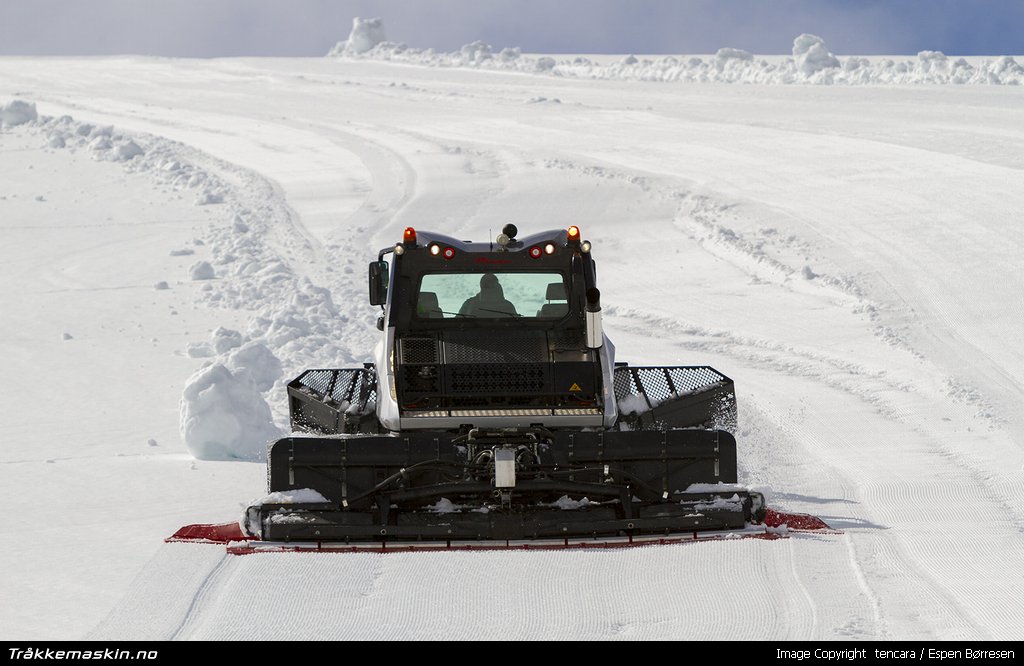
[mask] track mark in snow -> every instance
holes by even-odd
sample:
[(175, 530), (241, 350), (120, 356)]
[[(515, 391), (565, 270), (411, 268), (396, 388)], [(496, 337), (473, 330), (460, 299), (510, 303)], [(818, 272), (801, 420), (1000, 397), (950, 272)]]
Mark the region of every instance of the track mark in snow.
[(179, 640), (186, 637), (194, 629), (192, 625), (201, 614), (201, 608), (212, 591), (216, 590), (218, 580), (223, 574), (234, 562), (234, 557), (225, 553), (202, 581), (196, 591), (179, 625), (169, 636), (167, 640)]
[[(869, 600), (873, 622), (877, 632), (885, 632), (881, 609), (878, 598), (871, 589), (865, 576), (860, 560), (857, 556), (852, 534), (843, 534), (843, 539), (846, 546), (850, 567), (854, 573), (858, 586), (865, 597)], [(881, 635), (876, 634), (875, 638), (888, 638), (888, 635)]]

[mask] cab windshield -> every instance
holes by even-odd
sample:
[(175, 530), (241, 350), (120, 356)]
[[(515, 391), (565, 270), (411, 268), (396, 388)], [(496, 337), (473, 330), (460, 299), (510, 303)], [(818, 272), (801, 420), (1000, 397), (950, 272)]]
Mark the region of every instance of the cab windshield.
[(481, 319), (500, 318), (560, 318), (568, 313), (567, 292), (563, 276), (558, 273), (475, 272), (427, 274), (422, 277), (417, 298), (417, 317), (432, 319), (477, 318)]

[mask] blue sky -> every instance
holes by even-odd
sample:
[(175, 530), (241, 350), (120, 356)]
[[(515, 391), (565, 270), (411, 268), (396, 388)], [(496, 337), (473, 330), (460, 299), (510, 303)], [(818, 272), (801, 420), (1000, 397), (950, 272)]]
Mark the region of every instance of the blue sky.
[(346, 38), (353, 16), (382, 16), (389, 39), (415, 46), (451, 50), (479, 38), (496, 47), (519, 46), (530, 52), (575, 53), (709, 53), (727, 45), (761, 54), (788, 53), (794, 37), (804, 31), (820, 35), (836, 54), (913, 54), (926, 49), (959, 55), (1024, 55), (1024, 0), (160, 0), (0, 0), (0, 55), (87, 55), (128, 53), (171, 56), (322, 55), (337, 41)]

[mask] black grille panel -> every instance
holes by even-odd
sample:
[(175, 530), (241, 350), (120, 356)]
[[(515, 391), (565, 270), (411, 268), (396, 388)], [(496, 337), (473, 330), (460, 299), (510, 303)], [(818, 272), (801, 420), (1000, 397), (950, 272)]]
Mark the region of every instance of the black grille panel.
[(437, 364), (439, 360), (437, 339), (431, 338), (415, 338), (407, 337), (400, 340), (400, 346), (401, 360), (403, 364)]
[(518, 364), (541, 363), (548, 361), (549, 355), (546, 335), (544, 331), (530, 331), (508, 332), (496, 333), (461, 332), (448, 334), (445, 339), (444, 347), (446, 364), (500, 364), (511, 363)]
[(545, 364), (517, 364), (509, 366), (500, 366), (477, 364), (471, 364), (448, 367), (448, 385), (451, 394), (484, 394), (493, 395), (528, 394), (539, 395), (547, 392), (547, 369)]
[(585, 350), (585, 339), (583, 331), (579, 330), (556, 330), (551, 333), (551, 342), (554, 349), (561, 350)]
[(440, 378), (437, 366), (429, 365), (409, 365), (402, 368), (404, 380), (404, 386), (410, 391), (416, 393), (439, 393), (441, 389), (440, 382)]

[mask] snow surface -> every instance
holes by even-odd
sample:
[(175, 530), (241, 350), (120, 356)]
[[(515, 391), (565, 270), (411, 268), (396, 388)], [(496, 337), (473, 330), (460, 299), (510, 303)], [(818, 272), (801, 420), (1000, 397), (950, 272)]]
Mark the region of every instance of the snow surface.
[[(0, 638), (249, 638), (256, 617), (266, 638), (496, 637), (1020, 639), (1024, 524), (1024, 314), (1020, 212), (1024, 207), (1024, 91), (1018, 86), (903, 85), (912, 82), (1020, 78), (1013, 60), (968, 61), (928, 54), (820, 69), (808, 83), (885, 83), (853, 86), (720, 85), (768, 71), (758, 58), (702, 56), (700, 66), (678, 58), (679, 81), (700, 74), (710, 85), (653, 85), (636, 79), (673, 80), (667, 58), (566, 58), (533, 76), (542, 57), (469, 48), (475, 66), (425, 67), (378, 59), (379, 45), (360, 58), (179, 60), (143, 58), (0, 58), (0, 106), (19, 99), (36, 105), (38, 118), (0, 129), (0, 337), (9, 381), (0, 384), (4, 414), (0, 479), (14, 503), (0, 532)], [(819, 515), (842, 534), (598, 552), (226, 556), (221, 547), (161, 543), (183, 523), (231, 521), (265, 486), (265, 465), (250, 461), (287, 421), (284, 383), (303, 369), (363, 362), (376, 341), (375, 309), (365, 304), (365, 263), (410, 225), (436, 228), (457, 237), (484, 238), (510, 219), (521, 228), (579, 224), (599, 255), (606, 328), (623, 361), (713, 365), (737, 382), (740, 484), (766, 492), (776, 508)], [(208, 443), (222, 461), (195, 460), (178, 433), (182, 425)], [(788, 56), (764, 81), (803, 82), (796, 62)], [(216, 279), (192, 280), (190, 267), (208, 261)], [(913, 65), (883, 78), (885, 60)], [(120, 160), (130, 143), (143, 152)]]

